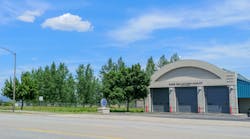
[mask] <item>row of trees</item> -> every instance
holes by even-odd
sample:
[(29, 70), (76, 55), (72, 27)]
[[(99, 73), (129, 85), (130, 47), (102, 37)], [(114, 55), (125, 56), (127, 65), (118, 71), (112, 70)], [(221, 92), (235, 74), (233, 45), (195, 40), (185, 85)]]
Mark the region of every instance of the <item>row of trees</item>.
[(162, 55), (159, 59), (157, 63), (154, 62), (153, 57), (150, 57), (147, 62), (146, 68), (145, 71), (146, 69), (146, 74), (150, 77), (151, 77), (153, 73), (161, 68), (166, 65), (170, 63), (172, 63), (176, 61), (180, 60), (180, 58), (176, 52), (175, 54), (173, 54), (170, 58), (170, 60), (169, 60), (164, 56), (166, 55)]
[[(97, 105), (102, 97), (104, 97), (108, 99), (109, 104), (127, 104), (127, 110), (129, 110), (129, 104), (132, 100), (143, 99), (147, 96), (148, 92), (147, 88), (150, 82), (150, 77), (156, 70), (169, 63), (179, 60), (178, 54), (173, 54), (168, 62), (164, 55), (160, 57), (158, 63), (154, 62), (152, 57), (149, 58), (145, 69), (142, 69), (140, 63), (129, 66), (126, 65), (122, 58), (119, 58), (117, 62), (115, 62), (110, 58), (106, 64), (102, 66), (102, 68), (98, 77), (94, 75), (94, 72), (90, 64), (86, 65), (79, 65), (74, 74), (70, 73), (68, 67), (63, 63), (59, 63), (59, 66), (53, 63), (49, 66), (41, 67), (31, 71), (23, 72), (20, 77), (20, 79), (15, 79), (16, 83), (16, 100), (20, 101), (23, 107), (23, 102), (38, 102), (38, 96), (43, 96), (45, 102), (52, 105), (69, 104), (76, 106), (79, 105), (83, 106), (88, 105)], [(12, 79), (5, 80), (5, 84), (2, 90), (4, 96), (12, 98), (13, 87), (12, 84)]]
[[(38, 96), (43, 96), (45, 103), (49, 103), (53, 105), (69, 104), (74, 105), (80, 104), (84, 106), (85, 104), (92, 105), (96, 105), (102, 96), (100, 92), (101, 87), (100, 81), (94, 76), (94, 72), (90, 65), (81, 65), (77, 68), (75, 77), (70, 73), (67, 67), (64, 63), (60, 63), (58, 67), (54, 62), (51, 65), (44, 68), (41, 67), (36, 70), (28, 71), (21, 74), (20, 80), (16, 79), (16, 100), (21, 101), (22, 106), (23, 107), (23, 101), (27, 101), (38, 102)], [(13, 87), (12, 84), (12, 79), (10, 79), (5, 81), (4, 89), (2, 89), (3, 95), (12, 98)]]

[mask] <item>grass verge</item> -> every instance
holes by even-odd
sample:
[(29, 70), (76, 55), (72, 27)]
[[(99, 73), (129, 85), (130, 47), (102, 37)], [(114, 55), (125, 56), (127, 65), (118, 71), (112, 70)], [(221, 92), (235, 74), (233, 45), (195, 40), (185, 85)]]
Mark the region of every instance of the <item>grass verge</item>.
[[(97, 111), (98, 107), (62, 107), (42, 106), (26, 106), (22, 109), (25, 111), (29, 111), (46, 112), (63, 113), (97, 113)], [(111, 107), (110, 110), (112, 112), (126, 112), (126, 108), (122, 107), (121, 108), (115, 107)], [(144, 112), (143, 108), (130, 108), (129, 112), (135, 113), (139, 113)], [(12, 110), (12, 106), (0, 106), (0, 110)], [(16, 110), (20, 110), (20, 107), (16, 107)]]

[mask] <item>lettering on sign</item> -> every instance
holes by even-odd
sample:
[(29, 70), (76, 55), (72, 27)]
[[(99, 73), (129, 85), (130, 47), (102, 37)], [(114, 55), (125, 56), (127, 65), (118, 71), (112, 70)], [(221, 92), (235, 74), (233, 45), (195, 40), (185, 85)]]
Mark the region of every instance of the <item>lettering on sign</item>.
[(198, 82), (191, 82), (177, 83), (169, 83), (169, 86), (194, 86), (201, 85), (204, 83), (200, 81), (196, 81)]
[(235, 76), (233, 75), (228, 74), (230, 75), (226, 75), (226, 79), (227, 83), (234, 83), (235, 79)]

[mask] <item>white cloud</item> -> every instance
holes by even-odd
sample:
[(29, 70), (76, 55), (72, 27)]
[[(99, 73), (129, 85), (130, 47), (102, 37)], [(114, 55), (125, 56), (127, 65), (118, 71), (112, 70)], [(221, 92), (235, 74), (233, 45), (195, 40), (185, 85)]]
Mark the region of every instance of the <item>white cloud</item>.
[(246, 42), (237, 43), (233, 44), (214, 44), (200, 45), (192, 44), (192, 46), (187, 46), (183, 48), (183, 52), (184, 50), (185, 54), (183, 54), (183, 57), (189, 59), (194, 59), (211, 60), (215, 60), (222, 59), (229, 60), (229, 61), (233, 59), (236, 60), (250, 61), (250, 41), (246, 41)]
[(21, 15), (16, 18), (24, 22), (32, 22), (30, 23), (34, 22), (35, 18), (42, 15), (43, 13), (44, 12), (37, 10), (33, 11), (27, 10), (29, 11), (26, 11)]
[(172, 10), (165, 10), (154, 12), (150, 12), (131, 19), (123, 26), (108, 33), (110, 36), (118, 41), (128, 43), (149, 38), (152, 32), (156, 30), (172, 28), (185, 29), (193, 29), (202, 28), (223, 26), (228, 25), (232, 25), (245, 22), (250, 21), (250, 2), (247, 0), (228, 0), (218, 3), (214, 3), (214, 5), (193, 9), (180, 10), (176, 9)]
[(34, 22), (35, 18), (42, 15), (46, 10), (50, 7), (48, 3), (38, 1), (26, 0), (24, 1), (0, 1), (0, 24), (6, 24), (10, 22), (11, 21), (18, 20), (26, 22)]
[(214, 64), (221, 68), (223, 68), (240, 73), (244, 75), (247, 75), (249, 79), (250, 77), (250, 73), (248, 69), (250, 69), (249, 60), (250, 62), (250, 40), (247, 41), (235, 43), (208, 43), (208, 41), (205, 45), (202, 41), (202, 43), (186, 43), (186, 45), (181, 45), (181, 49), (178, 53), (181, 57), (183, 59), (194, 59), (206, 61), (210, 63)]
[(147, 14), (134, 19), (132, 19), (128, 22), (126, 26), (118, 29), (118, 30), (113, 31), (110, 33), (111, 35), (119, 40), (127, 42), (132, 42), (137, 40), (144, 39), (149, 37), (148, 34), (149, 34), (155, 30), (165, 28), (175, 27), (176, 25), (180, 23), (180, 19), (172, 17), (168, 16), (170, 17), (160, 14)]
[(82, 20), (82, 18), (77, 15), (73, 15), (69, 13), (67, 13), (60, 16), (47, 19), (42, 25), (43, 28), (51, 28), (55, 30), (69, 31), (73, 31), (84, 32), (89, 31), (93, 29), (93, 27), (89, 21), (86, 21)]

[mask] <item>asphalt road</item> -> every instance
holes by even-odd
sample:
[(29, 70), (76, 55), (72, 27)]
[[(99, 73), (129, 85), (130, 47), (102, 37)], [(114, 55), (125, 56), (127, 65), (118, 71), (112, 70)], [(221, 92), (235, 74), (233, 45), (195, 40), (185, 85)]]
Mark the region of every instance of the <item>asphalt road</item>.
[(156, 117), (112, 115), (97, 115), (91, 114), (65, 115), (55, 114), (57, 115), (49, 114), (22, 114), (0, 113), (0, 138), (3, 139), (168, 139), (208, 139), (250, 139), (250, 122), (236, 121), (203, 120), (189, 119), (161, 118)]

